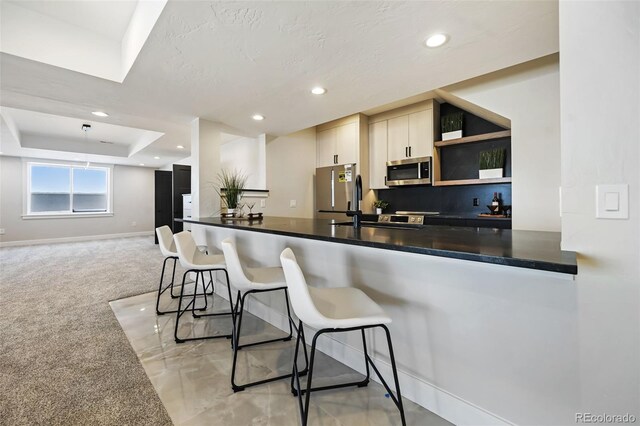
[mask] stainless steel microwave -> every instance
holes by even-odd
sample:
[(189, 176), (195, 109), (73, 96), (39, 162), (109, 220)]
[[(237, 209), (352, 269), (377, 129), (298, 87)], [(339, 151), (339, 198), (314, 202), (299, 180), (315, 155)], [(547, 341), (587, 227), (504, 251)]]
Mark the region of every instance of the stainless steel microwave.
[(432, 157), (421, 157), (419, 158), (411, 158), (387, 162), (386, 186), (393, 186), (424, 185), (432, 185)]

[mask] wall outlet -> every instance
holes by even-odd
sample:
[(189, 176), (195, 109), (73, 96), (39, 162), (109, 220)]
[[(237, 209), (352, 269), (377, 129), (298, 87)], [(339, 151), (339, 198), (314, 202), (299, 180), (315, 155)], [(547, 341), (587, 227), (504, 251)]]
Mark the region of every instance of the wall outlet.
[(290, 200), (290, 208), (295, 208), (297, 205), (297, 201), (295, 200)]
[(477, 198), (473, 198), (473, 206), (479, 206), (479, 199)]
[(260, 202), (260, 206), (261, 208), (265, 208), (266, 206), (266, 201), (265, 199), (261, 199)]
[(131, 224), (132, 227), (136, 227), (137, 226), (137, 222), (135, 221), (134, 220)]
[(0, 228), (0, 235), (4, 235), (5, 233), (5, 228)]

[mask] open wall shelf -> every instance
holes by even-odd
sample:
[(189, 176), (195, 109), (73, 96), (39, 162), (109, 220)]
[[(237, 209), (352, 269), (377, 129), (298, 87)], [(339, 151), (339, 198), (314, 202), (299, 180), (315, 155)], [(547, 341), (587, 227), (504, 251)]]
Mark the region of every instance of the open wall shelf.
[(502, 138), (509, 137), (511, 136), (511, 129), (502, 131), (470, 136), (454, 139), (443, 141), (438, 141), (434, 142), (434, 147), (442, 147), (461, 144), (470, 143)]
[(470, 185), (489, 184), (512, 183), (512, 177), (503, 177), (501, 178), (473, 179), (455, 180), (435, 181), (432, 186), (447, 186)]

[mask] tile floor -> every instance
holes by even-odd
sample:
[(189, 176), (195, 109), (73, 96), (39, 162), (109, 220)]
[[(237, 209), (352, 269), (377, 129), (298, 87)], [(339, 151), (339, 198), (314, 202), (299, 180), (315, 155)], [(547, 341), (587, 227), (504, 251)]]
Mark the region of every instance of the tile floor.
[[(225, 338), (176, 344), (173, 338), (175, 314), (155, 315), (155, 292), (110, 302), (111, 306), (156, 391), (175, 425), (299, 425), (298, 400), (291, 395), (288, 379), (250, 388), (234, 394), (230, 385), (232, 354), (229, 340)], [(381, 385), (372, 381), (366, 388), (348, 388), (312, 393), (309, 425), (385, 425), (400, 424), (399, 413)], [(239, 352), (237, 380), (240, 383), (288, 373), (291, 367), (294, 340), (287, 342), (279, 342), (244, 349)], [(316, 357), (317, 363), (314, 372), (314, 386), (333, 383), (359, 380), (364, 376), (319, 352)], [(188, 314), (181, 317), (181, 333), (231, 333), (231, 316), (212, 317), (195, 320)], [(252, 315), (246, 314), (243, 319), (242, 343), (269, 337), (285, 336), (285, 333)], [(447, 421), (404, 398), (407, 423), (411, 425), (449, 425)], [(221, 311), (229, 308), (228, 302), (216, 295), (215, 301), (208, 311)], [(176, 303), (168, 297), (160, 304), (165, 307)], [(305, 364), (301, 357), (300, 365)]]

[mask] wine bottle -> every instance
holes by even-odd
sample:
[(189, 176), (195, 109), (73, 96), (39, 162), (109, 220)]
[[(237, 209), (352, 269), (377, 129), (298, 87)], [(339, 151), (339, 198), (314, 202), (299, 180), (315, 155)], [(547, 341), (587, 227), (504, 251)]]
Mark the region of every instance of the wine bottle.
[(492, 213), (495, 214), (499, 214), (500, 208), (500, 201), (498, 197), (498, 193), (494, 191), (494, 195), (491, 203), (492, 209)]

